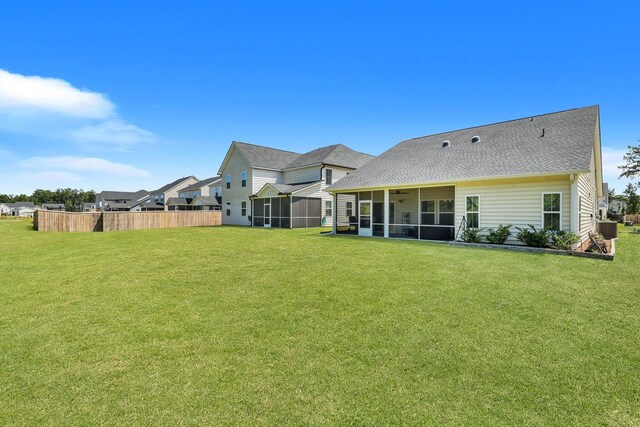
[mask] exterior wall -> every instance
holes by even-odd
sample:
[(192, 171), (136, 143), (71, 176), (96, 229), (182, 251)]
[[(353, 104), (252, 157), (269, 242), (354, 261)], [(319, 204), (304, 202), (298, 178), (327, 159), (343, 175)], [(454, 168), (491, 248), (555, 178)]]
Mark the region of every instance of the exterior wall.
[(321, 179), (321, 166), (319, 165), (309, 167), (290, 170), (284, 171), (283, 179), (285, 184), (295, 184), (300, 183), (317, 181)]
[(591, 172), (586, 174), (581, 174), (577, 176), (578, 196), (578, 234), (580, 234), (582, 241), (588, 239), (588, 232), (595, 232), (598, 206), (595, 170), (595, 162), (592, 155), (591, 164)]
[[(542, 193), (561, 192), (561, 229), (567, 231), (571, 231), (571, 183), (568, 175), (563, 176), (543, 177), (522, 179), (470, 182), (456, 184), (455, 215), (456, 230), (465, 214), (466, 196), (479, 196), (479, 228), (494, 228), (500, 225), (511, 225), (523, 228), (531, 224), (537, 228), (543, 226), (542, 199)], [(520, 244), (515, 237), (517, 230), (512, 230), (512, 234), (507, 242), (511, 244)]]
[[(279, 171), (268, 170), (260, 169), (253, 169), (251, 172), (252, 180), (248, 182), (247, 187), (253, 189), (252, 194), (256, 194), (265, 184), (270, 183), (284, 183), (283, 173)], [(240, 177), (241, 170), (238, 173), (238, 177)]]
[(205, 186), (207, 194), (201, 194), (202, 189), (200, 190), (186, 191), (182, 191), (179, 193), (179, 197), (182, 198), (186, 198), (193, 199), (197, 196), (199, 195), (208, 196), (208, 188), (209, 187)]
[(216, 185), (212, 185), (208, 186), (208, 195), (213, 196), (221, 196), (222, 192), (222, 186), (218, 183), (214, 184)]
[[(171, 189), (170, 189), (164, 193), (164, 204), (170, 198), (175, 198), (179, 197), (180, 190), (196, 183), (198, 180), (192, 177), (188, 177), (190, 178), (186, 179), (178, 185)], [(165, 204), (165, 212), (169, 209)]]
[[(248, 216), (251, 215), (251, 205), (250, 196), (255, 193), (255, 182), (252, 186), (253, 172), (245, 157), (234, 147), (223, 170), (220, 171), (222, 176), (221, 186), (222, 188), (222, 223), (226, 225), (250, 225)], [(246, 187), (241, 187), (241, 172), (247, 171), (247, 183)], [(247, 216), (241, 216), (241, 204), (244, 200), (247, 204)], [(231, 189), (226, 189), (226, 176), (231, 174)], [(227, 217), (227, 209), (231, 211)]]
[(338, 167), (330, 166), (325, 166), (322, 170), (321, 196), (309, 196), (312, 197), (320, 197), (323, 199), (322, 204), (322, 215), (325, 220), (325, 226), (333, 226), (333, 215), (326, 215), (326, 210), (325, 201), (328, 200), (332, 201), (332, 207), (335, 211), (336, 207), (337, 206), (333, 206), (333, 197), (327, 192), (325, 190), (328, 186), (326, 183), (326, 169), (332, 169), (332, 184), (343, 178), (349, 173), (353, 171), (353, 169), (342, 168)]

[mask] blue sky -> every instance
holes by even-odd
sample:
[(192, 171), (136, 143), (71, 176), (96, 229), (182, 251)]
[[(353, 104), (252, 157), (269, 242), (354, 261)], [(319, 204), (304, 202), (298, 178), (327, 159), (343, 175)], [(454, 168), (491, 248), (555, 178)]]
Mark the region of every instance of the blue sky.
[(35, 188), (152, 189), (181, 176), (194, 174), (201, 179), (215, 175), (232, 139), (302, 152), (325, 145), (343, 143), (359, 151), (378, 154), (406, 138), (594, 104), (600, 104), (605, 178), (620, 191), (624, 186), (616, 170), (627, 145), (635, 145), (640, 137), (640, 7), (638, 2), (405, 2), (94, 2), (2, 2), (0, 12), (0, 193), (31, 193)]

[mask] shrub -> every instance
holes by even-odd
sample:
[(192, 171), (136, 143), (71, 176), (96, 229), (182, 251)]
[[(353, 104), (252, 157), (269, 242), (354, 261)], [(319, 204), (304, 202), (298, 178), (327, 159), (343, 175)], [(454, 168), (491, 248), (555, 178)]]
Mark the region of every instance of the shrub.
[(482, 231), (482, 229), (474, 228), (466, 228), (463, 232), (462, 237), (463, 241), (467, 243), (480, 243), (481, 241), (481, 237), (478, 232)]
[(549, 228), (536, 229), (533, 225), (529, 225), (529, 228), (523, 228), (515, 227), (520, 231), (516, 234), (516, 238), (527, 246), (538, 247), (545, 247), (548, 245), (551, 233)]
[(572, 248), (572, 246), (580, 241), (580, 237), (577, 233), (571, 232), (560, 231), (552, 232), (551, 239), (551, 247), (555, 249), (564, 250), (568, 250)]
[(487, 236), (485, 236), (486, 240), (493, 244), (503, 244), (508, 238), (511, 234), (510, 227), (511, 229), (512, 225), (499, 225), (496, 229), (490, 228)]

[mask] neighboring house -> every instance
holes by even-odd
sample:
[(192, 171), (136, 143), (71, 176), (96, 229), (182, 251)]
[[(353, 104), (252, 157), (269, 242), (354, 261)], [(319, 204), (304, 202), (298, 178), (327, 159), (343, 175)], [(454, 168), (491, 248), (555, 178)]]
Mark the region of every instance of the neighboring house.
[(168, 210), (220, 210), (220, 206), (221, 200), (220, 196), (221, 188), (221, 177), (215, 176), (195, 183), (180, 190), (177, 197), (173, 197), (167, 200), (167, 204)]
[(609, 209), (613, 214), (618, 215), (622, 214), (624, 210), (625, 213), (626, 212), (627, 206), (625, 201), (621, 200), (611, 200), (609, 203)]
[[(150, 203), (163, 210), (169, 210), (169, 205), (165, 204), (172, 198), (179, 198), (179, 192), (188, 187), (200, 181), (194, 176), (189, 176), (187, 177), (183, 177), (165, 185), (156, 190), (150, 192)], [(152, 205), (149, 205), (149, 209), (151, 209)]]
[(12, 216), (23, 217), (32, 217), (36, 209), (35, 203), (31, 202), (17, 202), (13, 203), (4, 203), (9, 209), (8, 215)]
[(607, 220), (607, 216), (609, 201), (609, 197), (608, 199), (609, 194), (608, 183), (602, 183), (602, 192), (603, 196), (599, 199), (598, 204), (598, 219), (603, 220)]
[[(502, 225), (546, 227), (579, 233), (583, 240), (587, 238), (587, 233), (595, 230), (599, 199), (603, 196), (599, 114), (597, 105), (406, 140), (393, 147), (345, 178), (329, 187), (336, 203), (334, 233), (435, 240), (452, 240), (460, 237), (459, 230), (463, 227), (486, 229)], [(518, 243), (515, 238), (517, 230), (513, 229), (508, 243)]]
[(219, 170), (222, 180), (222, 224), (251, 225), (265, 227), (296, 228), (331, 225), (332, 217), (332, 200), (330, 195), (324, 191), (326, 186), (336, 182), (371, 160), (373, 156), (357, 152), (341, 144), (324, 147), (302, 154), (234, 141), (231, 145)]
[(94, 212), (98, 210), (97, 205), (97, 203), (84, 203), (82, 207), (83, 212)]
[(9, 204), (2, 202), (4, 203), (0, 203), (0, 215), (4, 215), (6, 216), (10, 215), (11, 211), (11, 208), (7, 205)]
[(54, 203), (45, 203), (43, 204), (42, 205), (42, 209), (45, 210), (61, 211), (65, 211), (65, 206), (64, 204)]
[(104, 191), (96, 194), (96, 202), (95, 206), (98, 210), (109, 211), (139, 211), (144, 210), (143, 205), (150, 200), (150, 193), (145, 190), (140, 190), (136, 192)]

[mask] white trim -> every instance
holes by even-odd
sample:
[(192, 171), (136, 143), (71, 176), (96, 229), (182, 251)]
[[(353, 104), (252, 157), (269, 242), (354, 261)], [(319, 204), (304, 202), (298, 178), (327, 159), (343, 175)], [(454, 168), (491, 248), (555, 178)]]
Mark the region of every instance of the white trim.
[[(468, 228), (468, 222), (467, 217), (468, 213), (476, 213), (478, 214), (478, 222), (477, 229), (481, 228), (481, 216), (480, 209), (481, 211), (480, 195), (472, 194), (468, 194), (470, 195), (465, 195), (464, 204), (464, 208), (465, 214), (464, 218)], [(467, 209), (467, 198), (469, 197), (477, 197), (478, 199), (478, 208), (477, 213), (476, 211), (472, 211), (468, 212)], [(455, 225), (455, 213), (454, 215), (454, 227)]]
[(579, 193), (578, 189), (579, 185), (579, 181), (578, 176), (572, 176), (573, 178), (571, 185), (571, 206), (570, 229), (571, 231), (577, 233), (580, 226), (580, 219), (581, 221), (579, 210), (578, 201)]
[(384, 202), (383, 211), (383, 237), (389, 238), (389, 230), (390, 208), (390, 204), (389, 189), (385, 189), (383, 192), (383, 204)]
[[(364, 200), (358, 199), (358, 214), (357, 216), (358, 220), (358, 236), (372, 237), (373, 233), (372, 215), (373, 211), (373, 194), (371, 200)], [(361, 219), (360, 217), (361, 205), (368, 204), (369, 206), (369, 218), (370, 224), (369, 228), (365, 228), (361, 227)], [(363, 230), (368, 230), (364, 233)]]
[(406, 189), (424, 187), (424, 188), (450, 186), (462, 183), (481, 181), (505, 180), (523, 178), (558, 176), (568, 176), (571, 174), (590, 173), (590, 170), (575, 170), (571, 171), (565, 171), (542, 173), (515, 175), (493, 176), (480, 177), (464, 179), (458, 179), (450, 181), (441, 181), (406, 184), (392, 184), (380, 186), (330, 189), (326, 189), (331, 193), (353, 192), (368, 191), (377, 191), (387, 189)]
[[(541, 227), (543, 228), (545, 227), (544, 220), (544, 213), (559, 213), (559, 230), (563, 230), (563, 220), (562, 216), (563, 200), (563, 193), (560, 191), (554, 191), (550, 192), (541, 192)], [(544, 211), (544, 196), (552, 194), (559, 194), (560, 196), (559, 207), (559, 211)]]

